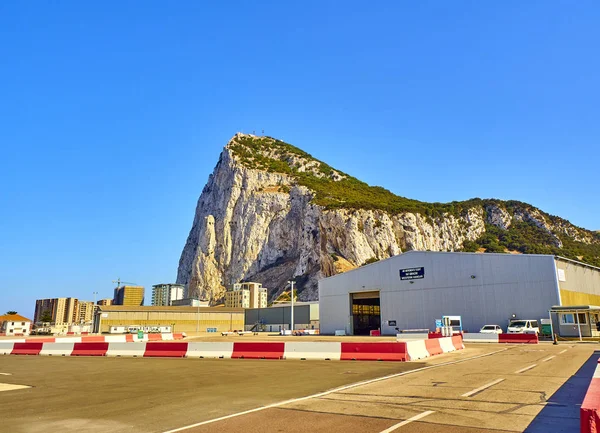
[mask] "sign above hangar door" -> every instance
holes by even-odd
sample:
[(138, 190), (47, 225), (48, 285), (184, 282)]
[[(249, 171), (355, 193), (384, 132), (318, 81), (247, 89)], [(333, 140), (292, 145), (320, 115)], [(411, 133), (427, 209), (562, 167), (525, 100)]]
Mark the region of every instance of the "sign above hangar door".
[(424, 277), (424, 267), (417, 267), (413, 268), (401, 269), (399, 271), (401, 280), (406, 280), (423, 279)]

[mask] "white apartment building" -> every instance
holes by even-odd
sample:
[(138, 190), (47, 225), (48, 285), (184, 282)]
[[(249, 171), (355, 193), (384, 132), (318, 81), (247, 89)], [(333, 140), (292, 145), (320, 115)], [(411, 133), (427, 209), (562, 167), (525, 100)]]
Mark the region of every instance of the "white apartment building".
[(173, 301), (181, 300), (185, 298), (185, 286), (178, 284), (159, 284), (153, 285), (152, 292), (152, 306), (171, 306)]

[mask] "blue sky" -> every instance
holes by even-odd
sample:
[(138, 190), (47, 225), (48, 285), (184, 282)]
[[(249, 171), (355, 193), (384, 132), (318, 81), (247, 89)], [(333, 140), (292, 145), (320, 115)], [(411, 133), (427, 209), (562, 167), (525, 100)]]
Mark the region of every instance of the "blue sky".
[(586, 228), (600, 229), (598, 183), (600, 98), (598, 42), (600, 38), (600, 6), (597, 1), (417, 2), (220, 2), (90, 2), (0, 2), (0, 204), (0, 313), (11, 308), (31, 316), (35, 298), (69, 296), (87, 299), (111, 297), (114, 278), (146, 285), (174, 281), (180, 254), (192, 222), (195, 203), (227, 140), (236, 132), (259, 131), (290, 142), (343, 171), (409, 198), (443, 202), (478, 197), (523, 200)]

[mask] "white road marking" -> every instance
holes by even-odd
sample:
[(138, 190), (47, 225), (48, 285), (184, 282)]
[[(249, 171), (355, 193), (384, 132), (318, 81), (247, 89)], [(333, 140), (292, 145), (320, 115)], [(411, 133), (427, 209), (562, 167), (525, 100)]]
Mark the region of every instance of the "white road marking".
[(517, 374), (522, 373), (531, 369), (532, 369), (538, 365), (536, 364), (534, 364), (519, 370), (514, 373)]
[(30, 388), (30, 386), (23, 385), (19, 385), (11, 384), (0, 383), (0, 392), (9, 391), (20, 389), (23, 389)]
[(9, 373), (4, 373), (0, 372), (0, 376), (1, 375), (9, 376), (13, 374)]
[(390, 433), (397, 429), (414, 421), (416, 421), (425, 417), (435, 412), (433, 411), (427, 411), (412, 417), (406, 420), (392, 426), (387, 429), (380, 432), (381, 433)]
[(511, 347), (507, 347), (496, 351), (459, 360), (447, 362), (403, 372), (351, 384), (336, 388), (323, 392), (299, 398), (287, 400), (256, 408), (220, 417), (166, 431), (162, 433), (174, 433), (236, 417), (272, 408), (283, 406), (289, 404), (321, 397), (334, 393), (377, 382), (403, 376), (410, 374), (419, 372), (444, 366), (456, 364), (493, 355), (511, 349)]
[(546, 362), (551, 360), (551, 359), (555, 358), (555, 355), (551, 356), (543, 360), (542, 361), (542, 362)]
[(494, 381), (483, 386), (468, 392), (462, 395), (462, 397), (469, 397), (495, 385), (505, 380), (506, 379), (502, 378)]
[(565, 352), (569, 349), (565, 349), (560, 352), (558, 353), (561, 354), (565, 353)]

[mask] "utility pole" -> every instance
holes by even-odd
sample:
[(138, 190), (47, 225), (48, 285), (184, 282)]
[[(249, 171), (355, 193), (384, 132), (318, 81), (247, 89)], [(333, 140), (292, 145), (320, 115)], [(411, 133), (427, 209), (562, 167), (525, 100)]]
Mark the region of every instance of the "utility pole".
[(291, 335), (293, 335), (294, 329), (294, 282), (295, 281), (291, 280), (287, 282), (290, 284), (291, 288)]

